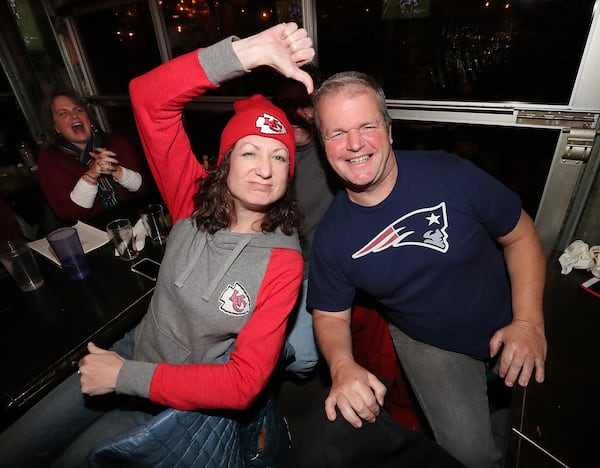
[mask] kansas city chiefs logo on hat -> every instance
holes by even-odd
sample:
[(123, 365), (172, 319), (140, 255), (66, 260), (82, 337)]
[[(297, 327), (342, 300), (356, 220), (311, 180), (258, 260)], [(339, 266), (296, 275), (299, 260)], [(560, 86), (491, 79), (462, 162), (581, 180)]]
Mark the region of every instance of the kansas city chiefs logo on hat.
[(261, 115), (257, 117), (255, 124), (258, 129), (260, 133), (264, 134), (273, 135), (282, 135), (288, 133), (283, 123), (277, 118), (265, 112)]

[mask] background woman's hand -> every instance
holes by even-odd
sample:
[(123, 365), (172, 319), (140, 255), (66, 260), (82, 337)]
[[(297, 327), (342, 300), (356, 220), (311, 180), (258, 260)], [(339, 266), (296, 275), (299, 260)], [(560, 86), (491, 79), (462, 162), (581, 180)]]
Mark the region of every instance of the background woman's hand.
[(78, 363), (81, 389), (82, 393), (90, 395), (100, 395), (114, 392), (116, 388), (117, 378), (124, 361), (117, 353), (100, 348), (90, 342), (87, 347), (90, 354), (83, 357)]
[(93, 160), (88, 167), (88, 171), (92, 177), (97, 177), (103, 174), (112, 176), (117, 179), (120, 179), (122, 175), (122, 169), (115, 153), (105, 148), (95, 148), (95, 151), (89, 153)]

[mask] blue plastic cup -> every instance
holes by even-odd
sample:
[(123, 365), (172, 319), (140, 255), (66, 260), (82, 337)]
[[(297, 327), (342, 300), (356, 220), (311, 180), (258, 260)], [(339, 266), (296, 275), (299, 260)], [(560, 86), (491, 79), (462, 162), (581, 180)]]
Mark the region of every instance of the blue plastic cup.
[(76, 229), (72, 227), (64, 227), (56, 230), (50, 233), (46, 237), (52, 248), (59, 259), (70, 280), (79, 280), (88, 276), (90, 272), (90, 268), (88, 264)]

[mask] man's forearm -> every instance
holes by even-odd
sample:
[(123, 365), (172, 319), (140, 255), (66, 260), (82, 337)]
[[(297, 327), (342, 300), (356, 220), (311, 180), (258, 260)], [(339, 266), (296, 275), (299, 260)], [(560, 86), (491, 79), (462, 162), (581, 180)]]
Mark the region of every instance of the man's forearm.
[(325, 358), (332, 374), (338, 364), (349, 360), (353, 361), (351, 332), (350, 327), (350, 310), (339, 312), (326, 312), (315, 310), (313, 313), (313, 327), (318, 347)]
[(513, 313), (514, 320), (522, 320), (543, 326), (543, 298), (546, 270), (546, 261), (544, 252), (533, 222), (527, 215), (523, 214), (514, 232), (515, 236), (504, 244), (504, 254), (511, 282)]

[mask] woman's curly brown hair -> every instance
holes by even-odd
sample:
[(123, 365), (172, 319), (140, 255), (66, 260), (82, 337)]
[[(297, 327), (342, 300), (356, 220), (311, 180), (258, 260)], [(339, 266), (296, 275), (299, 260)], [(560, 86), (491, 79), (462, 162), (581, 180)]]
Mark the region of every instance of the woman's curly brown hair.
[[(236, 220), (236, 215), (234, 202), (228, 187), (227, 182), (230, 166), (231, 149), (225, 155), (222, 161), (215, 170), (210, 172), (205, 178), (197, 181), (199, 186), (193, 197), (194, 209), (193, 217), (198, 228), (211, 234), (223, 229), (228, 229)], [(279, 227), (284, 234), (290, 235), (299, 228), (301, 218), (292, 184), (289, 182), (284, 196), (273, 204), (265, 215), (261, 225), (262, 232), (273, 232)]]

